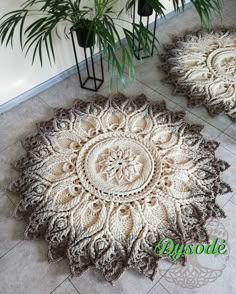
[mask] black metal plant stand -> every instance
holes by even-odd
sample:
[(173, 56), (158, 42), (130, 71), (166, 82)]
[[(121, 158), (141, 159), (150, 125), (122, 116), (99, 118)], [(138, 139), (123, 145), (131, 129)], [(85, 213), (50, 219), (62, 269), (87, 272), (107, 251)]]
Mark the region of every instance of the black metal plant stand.
[[(155, 11), (154, 29), (153, 34), (152, 45), (151, 54), (148, 55), (146, 54), (141, 55), (142, 51), (144, 54), (144, 48), (141, 48), (141, 45), (139, 41), (138, 43), (138, 49), (134, 49), (134, 52), (136, 59), (140, 60), (143, 59), (153, 56), (155, 44), (156, 25), (157, 23), (157, 14)], [(139, 21), (140, 25), (142, 23), (143, 25), (143, 18), (146, 18), (146, 28), (149, 29), (150, 25), (149, 20), (149, 16), (145, 17), (145, 16), (140, 15)], [(136, 1), (134, 1), (133, 10), (133, 23), (135, 23), (136, 7)], [(133, 43), (134, 45), (135, 40), (133, 36)], [(133, 35), (134, 37), (134, 29), (133, 31)]]
[[(87, 77), (86, 77), (82, 80), (80, 68), (77, 55), (74, 37), (73, 31), (74, 32), (73, 28), (72, 27), (71, 32), (72, 42), (77, 69), (81, 88), (96, 92), (97, 92), (102, 85), (104, 81), (104, 73), (102, 55), (100, 51), (100, 57), (101, 73), (102, 77), (101, 78), (97, 78), (96, 73), (94, 61), (94, 57), (92, 47), (86, 48), (82, 48), (84, 49), (84, 54), (86, 67)], [(92, 74), (90, 73), (88, 57), (87, 56), (87, 49), (90, 51), (90, 57), (92, 70)], [(88, 81), (92, 81), (93, 86), (91, 87), (87, 85), (90, 82)]]

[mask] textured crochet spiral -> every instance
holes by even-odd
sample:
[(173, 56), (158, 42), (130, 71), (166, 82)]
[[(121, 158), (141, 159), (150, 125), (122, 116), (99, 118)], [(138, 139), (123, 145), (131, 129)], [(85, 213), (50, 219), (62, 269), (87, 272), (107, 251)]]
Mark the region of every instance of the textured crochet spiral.
[(26, 217), (28, 224), (24, 236), (30, 238), (45, 237), (49, 249), (48, 254), (50, 262), (58, 260), (66, 255), (69, 260), (72, 274), (79, 275), (91, 267), (99, 269), (108, 281), (115, 281), (127, 267), (134, 268), (148, 277), (153, 278), (157, 270), (158, 257), (154, 254), (153, 248), (161, 238), (170, 237), (180, 244), (190, 240), (198, 242), (207, 242), (208, 238), (204, 225), (209, 217), (223, 217), (224, 213), (215, 201), (217, 195), (230, 191), (230, 187), (220, 179), (221, 173), (229, 167), (227, 163), (215, 158), (215, 151), (218, 146), (218, 142), (205, 140), (200, 133), (202, 126), (185, 123), (183, 112), (171, 112), (167, 110), (164, 103), (151, 103), (143, 94), (131, 100), (118, 93), (114, 98), (98, 97), (92, 102), (78, 100), (70, 110), (61, 109), (55, 110), (55, 118), (37, 125), (38, 133), (26, 139), (22, 144), (27, 152), (25, 157), (16, 162), (15, 167), (20, 173), (19, 178), (10, 185), (10, 189), (21, 197), (15, 213), (19, 217)]

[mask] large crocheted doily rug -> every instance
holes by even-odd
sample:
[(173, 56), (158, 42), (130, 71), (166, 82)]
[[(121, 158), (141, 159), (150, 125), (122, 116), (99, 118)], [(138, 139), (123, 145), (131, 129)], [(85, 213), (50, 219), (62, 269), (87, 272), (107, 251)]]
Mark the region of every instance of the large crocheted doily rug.
[(176, 86), (175, 92), (179, 94), (186, 94), (189, 98), (189, 106), (204, 105), (207, 107), (209, 114), (213, 116), (219, 114), (225, 113), (236, 121), (236, 30), (219, 30), (208, 33), (201, 31), (188, 33), (183, 37), (174, 38), (173, 44), (165, 47), (165, 51), (162, 55), (164, 62), (162, 67), (168, 75), (168, 80)]
[(57, 109), (54, 118), (37, 126), (38, 134), (27, 138), (23, 143), (27, 153), (25, 157), (16, 162), (15, 166), (20, 172), (20, 177), (10, 186), (11, 190), (20, 195), (21, 199), (16, 209), (16, 216), (27, 218), (29, 223), (24, 234), (29, 238), (44, 236), (49, 244), (49, 260), (58, 260), (67, 254), (72, 273), (77, 276), (91, 267), (99, 269), (108, 281), (114, 281), (128, 267), (134, 268), (152, 279), (157, 269), (158, 258), (154, 253), (154, 247), (161, 238), (168, 237), (181, 244), (188, 241), (207, 242), (208, 238), (204, 225), (209, 217), (224, 217), (224, 212), (216, 203), (216, 196), (230, 191), (230, 187), (220, 179), (221, 173), (229, 167), (227, 163), (215, 158), (215, 151), (218, 146), (218, 142), (205, 140), (200, 133), (202, 127), (198, 125), (191, 125), (184, 121), (184, 112), (171, 112), (167, 110), (164, 103), (150, 103), (143, 94), (131, 100), (120, 94), (111, 99), (100, 96), (92, 102), (77, 101), (72, 109)]

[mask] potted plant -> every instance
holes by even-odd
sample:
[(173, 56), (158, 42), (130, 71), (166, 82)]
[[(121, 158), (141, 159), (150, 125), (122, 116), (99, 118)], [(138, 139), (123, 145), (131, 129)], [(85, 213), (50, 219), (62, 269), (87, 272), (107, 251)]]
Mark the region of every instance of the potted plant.
[(93, 47), (95, 44), (95, 35), (96, 37), (95, 29), (91, 20), (87, 19), (82, 19), (80, 23), (73, 27), (73, 30), (75, 30), (77, 37), (79, 46), (83, 48)]
[[(77, 36), (78, 42), (81, 47), (90, 47), (96, 45), (103, 50), (107, 57), (109, 70), (112, 78), (117, 75), (125, 86), (125, 72), (127, 68), (130, 78), (135, 78), (134, 61), (134, 54), (133, 39), (138, 40), (144, 45), (147, 52), (152, 51), (152, 33), (145, 28), (142, 24), (134, 24), (130, 21), (131, 31), (119, 23), (122, 10), (118, 12), (114, 11), (114, 7), (120, 0), (93, 0), (91, 7), (85, 6), (81, 7), (81, 0), (27, 0), (23, 4), (20, 9), (8, 13), (2, 16), (0, 20), (0, 40), (1, 44), (12, 45), (15, 37), (19, 38), (21, 47), (27, 54), (31, 51), (33, 52), (32, 62), (33, 64), (37, 55), (42, 66), (44, 59), (43, 49), (50, 63), (55, 60), (53, 35), (59, 36), (59, 24), (63, 25), (65, 35), (68, 36), (71, 30), (75, 31)], [(121, 46), (122, 56), (121, 61), (118, 56), (117, 51), (117, 45)], [(127, 45), (122, 42), (123, 35), (127, 38)], [(30, 16), (34, 16), (34, 19), (30, 23), (25, 20), (31, 20)], [(118, 25), (121, 29), (121, 32), (117, 30)], [(19, 26), (19, 30), (15, 29)]]
[(138, 14), (141, 16), (148, 17), (146, 16), (151, 16), (153, 13), (153, 7), (145, 0), (138, 0)]
[[(190, 0), (200, 17), (202, 24), (208, 31), (211, 27), (211, 22), (213, 15), (218, 15), (222, 18), (223, 4), (223, 0)], [(128, 0), (126, 3), (126, 10), (129, 11), (133, 7), (136, 2), (138, 3), (138, 14), (142, 16), (150, 16), (154, 10), (158, 16), (165, 16), (165, 11), (166, 9), (164, 5), (164, 0)], [(185, 0), (172, 0), (173, 5), (175, 12), (179, 12), (184, 9), (185, 5), (186, 5)]]

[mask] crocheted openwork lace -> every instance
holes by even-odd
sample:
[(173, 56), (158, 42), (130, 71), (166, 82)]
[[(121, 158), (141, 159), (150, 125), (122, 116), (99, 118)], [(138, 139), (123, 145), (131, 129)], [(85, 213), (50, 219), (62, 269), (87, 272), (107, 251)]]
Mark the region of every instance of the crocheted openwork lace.
[(20, 173), (20, 177), (10, 186), (11, 190), (20, 195), (21, 199), (16, 209), (16, 216), (27, 218), (29, 223), (24, 234), (29, 238), (44, 236), (48, 243), (50, 260), (57, 260), (67, 254), (73, 275), (79, 275), (92, 266), (100, 270), (108, 281), (116, 280), (124, 270), (129, 267), (136, 269), (152, 279), (157, 269), (158, 258), (154, 255), (153, 247), (161, 238), (170, 237), (177, 242), (198, 241), (207, 241), (207, 234), (204, 226), (208, 217), (223, 217), (224, 213), (215, 201), (217, 195), (230, 191), (229, 186), (219, 179), (221, 174), (228, 166), (227, 162), (215, 158), (215, 151), (218, 146), (218, 142), (205, 140), (200, 133), (202, 127), (198, 125), (191, 125), (185, 122), (183, 112), (171, 112), (167, 110), (164, 103), (150, 103), (143, 94), (131, 100), (120, 94), (111, 99), (101, 96), (91, 102), (77, 101), (72, 109), (57, 109), (54, 118), (37, 126), (38, 134), (28, 138), (23, 142), (27, 155), (14, 165)]

